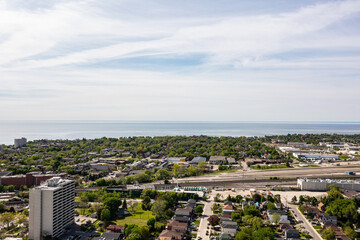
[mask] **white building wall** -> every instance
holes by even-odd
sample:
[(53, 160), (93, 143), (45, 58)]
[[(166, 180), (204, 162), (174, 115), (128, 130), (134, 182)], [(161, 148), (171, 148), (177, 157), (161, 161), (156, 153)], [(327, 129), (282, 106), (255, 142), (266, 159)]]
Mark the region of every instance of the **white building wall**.
[(340, 181), (342, 180), (337, 181), (333, 181), (321, 180), (323, 181), (311, 180), (307, 181), (303, 179), (298, 179), (297, 184), (299, 189), (301, 190), (320, 191), (327, 191), (331, 185), (334, 185), (342, 189), (360, 191), (360, 182), (354, 181)]
[(53, 235), (53, 190), (43, 190), (42, 197), (42, 235)]
[(32, 188), (34, 189), (30, 189), (29, 196), (30, 200), (29, 205), (29, 239), (40, 239), (41, 237), (41, 220), (42, 214), (41, 203), (42, 193), (40, 189), (36, 189)]
[(66, 227), (74, 222), (74, 205), (75, 185), (74, 181), (66, 181), (59, 185), (50, 187), (42, 186), (30, 189), (30, 199), (29, 204), (30, 208), (29, 221), (29, 239), (35, 239), (33, 240), (41, 239), (42, 236), (50, 235), (54, 237), (58, 237), (62, 235)]

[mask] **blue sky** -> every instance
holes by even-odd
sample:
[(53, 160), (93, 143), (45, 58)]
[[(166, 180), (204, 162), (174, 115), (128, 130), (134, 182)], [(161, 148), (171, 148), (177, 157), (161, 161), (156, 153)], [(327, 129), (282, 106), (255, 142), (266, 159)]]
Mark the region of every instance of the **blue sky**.
[(41, 120), (106, 120), (239, 121), (360, 121), (360, 1), (317, 1), (259, 0), (239, 1), (235, 0), (217, 1), (172, 1), (126, 0), (80, 1), (0, 0), (0, 120), (22, 119)]

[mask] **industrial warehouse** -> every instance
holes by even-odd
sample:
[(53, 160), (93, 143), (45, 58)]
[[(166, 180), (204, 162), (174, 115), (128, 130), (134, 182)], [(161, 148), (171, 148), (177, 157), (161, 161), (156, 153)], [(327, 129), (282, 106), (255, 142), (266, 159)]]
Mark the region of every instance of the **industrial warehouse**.
[(300, 190), (317, 191), (327, 191), (331, 185), (334, 185), (340, 188), (345, 190), (349, 190), (360, 191), (360, 183), (359, 181), (345, 180), (341, 180), (321, 179), (310, 179), (304, 178), (302, 179), (298, 179), (297, 181), (297, 185)]

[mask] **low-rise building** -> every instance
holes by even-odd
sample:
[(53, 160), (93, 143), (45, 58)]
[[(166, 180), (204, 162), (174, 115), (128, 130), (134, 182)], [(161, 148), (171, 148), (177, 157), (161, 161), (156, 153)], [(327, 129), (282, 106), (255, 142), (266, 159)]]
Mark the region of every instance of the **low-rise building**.
[(319, 191), (327, 191), (331, 185), (334, 185), (340, 188), (345, 190), (349, 190), (360, 191), (360, 183), (359, 181), (345, 180), (341, 180), (321, 179), (309, 179), (303, 178), (305, 179), (298, 179), (297, 181), (297, 185), (300, 190)]
[(186, 233), (188, 229), (188, 223), (185, 222), (181, 222), (173, 220), (171, 221), (167, 224), (167, 225), (166, 229), (169, 230), (179, 232)]
[(271, 222), (273, 223), (275, 219), (273, 218), (274, 216), (274, 214), (278, 214), (280, 217), (280, 222), (283, 223), (289, 223), (287, 212), (288, 211), (282, 210), (267, 210), (267, 214), (270, 221)]
[(17, 187), (24, 186), (33, 186), (33, 185), (37, 186), (41, 184), (43, 182), (53, 177), (59, 177), (63, 178), (69, 175), (65, 174), (66, 173), (60, 174), (43, 174), (40, 172), (31, 172), (24, 175), (13, 175), (15, 176), (8, 175), (4, 176), (0, 176), (0, 184), (1, 184), (5, 186), (13, 185)]
[(204, 157), (196, 157), (192, 159), (189, 163), (189, 164), (193, 165), (197, 165), (201, 162), (206, 162), (206, 158)]
[(23, 146), (27, 143), (27, 139), (23, 137), (22, 138), (16, 139), (14, 139), (14, 144), (15, 148), (18, 148)]
[(335, 216), (330, 216), (329, 214), (325, 213), (318, 213), (316, 217), (321, 225), (323, 226), (327, 223), (331, 223), (335, 225), (337, 225), (337, 217)]
[(164, 230), (160, 233), (159, 238), (159, 240), (182, 240), (184, 237), (184, 233), (180, 232), (173, 231), (169, 230)]
[(217, 165), (221, 163), (226, 163), (226, 157), (224, 156), (210, 156), (209, 163), (215, 165)]

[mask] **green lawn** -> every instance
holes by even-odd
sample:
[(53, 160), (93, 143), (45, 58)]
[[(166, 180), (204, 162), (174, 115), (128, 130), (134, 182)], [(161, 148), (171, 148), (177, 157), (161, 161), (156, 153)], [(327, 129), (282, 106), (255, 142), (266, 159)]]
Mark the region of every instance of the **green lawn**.
[(150, 211), (138, 210), (138, 211), (132, 214), (132, 216), (129, 216), (124, 219), (116, 220), (115, 222), (116, 224), (124, 226), (126, 224), (136, 224), (140, 226), (145, 226), (147, 223), (148, 219), (156, 217), (152, 214), (152, 211)]
[(284, 164), (276, 164), (272, 165), (269, 166), (267, 165), (265, 166), (255, 165), (251, 166), (251, 169), (258, 170), (265, 170), (272, 169), (287, 168), (292, 168), (291, 166), (289, 167)]

